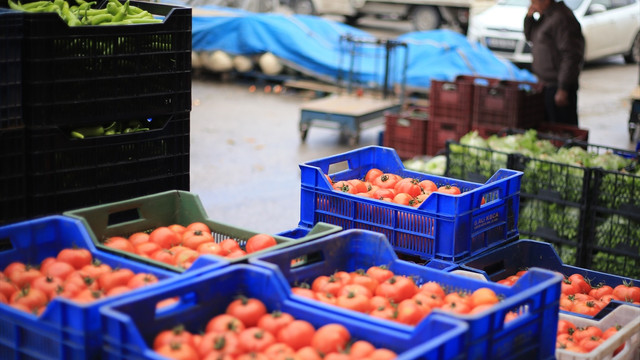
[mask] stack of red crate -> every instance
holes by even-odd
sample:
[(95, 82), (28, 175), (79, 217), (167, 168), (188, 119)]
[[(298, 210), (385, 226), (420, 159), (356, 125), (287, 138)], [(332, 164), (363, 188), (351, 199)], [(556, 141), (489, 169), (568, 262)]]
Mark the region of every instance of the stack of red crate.
[(383, 145), (395, 149), (399, 157), (404, 160), (412, 158), (415, 156), (426, 154), (427, 138), (427, 130), (429, 115), (429, 110), (425, 107), (411, 107), (405, 111), (398, 113), (389, 113), (385, 114), (385, 130), (383, 138)]
[(458, 140), (465, 134), (471, 131), (475, 89), (483, 84), (494, 84), (500, 81), (496, 79), (472, 76), (459, 76), (452, 82), (448, 81), (432, 80), (429, 98), (430, 102), (430, 118), (428, 131), (427, 148), (426, 154), (430, 155), (434, 155), (440, 150), (445, 148), (447, 140)]
[(544, 98), (541, 84), (516, 81), (498, 81), (485, 86), (476, 86), (474, 93), (472, 120), (472, 128), (477, 130), (484, 136), (496, 133), (505, 128), (529, 129), (544, 121)]

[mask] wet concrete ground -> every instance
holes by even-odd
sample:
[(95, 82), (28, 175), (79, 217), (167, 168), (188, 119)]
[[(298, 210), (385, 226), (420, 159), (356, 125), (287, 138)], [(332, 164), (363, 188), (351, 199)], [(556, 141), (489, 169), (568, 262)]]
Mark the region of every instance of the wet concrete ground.
[[(265, 93), (262, 88), (250, 93), (248, 82), (224, 81), (208, 76), (194, 75), (192, 88), (193, 108), (191, 115), (191, 191), (199, 195), (210, 219), (252, 230), (273, 233), (295, 228), (299, 220), (300, 208), (300, 163), (344, 152), (357, 147), (378, 144), (378, 137), (383, 125), (362, 131), (359, 144), (353, 147), (340, 140), (336, 130), (312, 127), (305, 142), (301, 142), (298, 127), (301, 104), (313, 94), (291, 90), (279, 94)], [(579, 96), (580, 126), (590, 130), (590, 143), (632, 150), (636, 145), (629, 142), (627, 127), (631, 103), (630, 96), (638, 84), (638, 65), (624, 65), (621, 58), (612, 58), (587, 66), (582, 74)]]

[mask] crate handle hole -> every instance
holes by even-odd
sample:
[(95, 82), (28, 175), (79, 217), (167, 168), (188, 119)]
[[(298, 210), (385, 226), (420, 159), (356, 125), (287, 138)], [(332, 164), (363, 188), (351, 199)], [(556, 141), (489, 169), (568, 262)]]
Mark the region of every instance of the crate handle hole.
[(0, 241), (0, 252), (3, 252), (11, 250), (14, 248), (9, 238), (1, 238)]
[(131, 221), (140, 220), (140, 215), (137, 209), (129, 209), (109, 214), (108, 219), (108, 226), (111, 226)]
[(487, 273), (490, 276), (496, 273), (505, 269), (505, 267), (504, 260), (501, 260), (494, 263), (487, 265), (483, 267), (483, 271)]
[(291, 269), (295, 269), (308, 266), (317, 263), (324, 261), (324, 256), (321, 250), (314, 252), (297, 257), (291, 261)]
[(155, 308), (155, 319), (160, 319), (166, 317), (176, 317), (176, 315), (181, 313), (187, 311), (197, 305), (197, 295), (193, 292), (188, 293), (177, 297), (171, 297), (162, 299), (157, 302)]
[(349, 169), (349, 166), (348, 161), (343, 161), (339, 162), (333, 163), (329, 165), (328, 174), (334, 174), (341, 171)]

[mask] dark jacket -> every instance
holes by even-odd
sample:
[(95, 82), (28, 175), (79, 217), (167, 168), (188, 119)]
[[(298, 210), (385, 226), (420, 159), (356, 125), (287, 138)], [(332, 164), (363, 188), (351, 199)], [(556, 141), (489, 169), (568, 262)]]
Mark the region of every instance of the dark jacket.
[(573, 13), (562, 1), (557, 2), (552, 1), (551, 5), (537, 21), (531, 15), (524, 18), (524, 32), (526, 39), (532, 43), (532, 52), (533, 58), (532, 71), (543, 83), (567, 90), (572, 88), (577, 90), (579, 74), (583, 63), (585, 44), (580, 25)]

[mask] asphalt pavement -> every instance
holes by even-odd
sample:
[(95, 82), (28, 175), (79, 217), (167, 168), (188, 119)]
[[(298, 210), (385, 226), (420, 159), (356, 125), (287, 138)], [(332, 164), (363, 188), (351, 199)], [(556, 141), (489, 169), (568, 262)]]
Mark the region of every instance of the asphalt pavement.
[[(226, 79), (194, 73), (192, 89), (193, 109), (191, 115), (191, 191), (199, 195), (210, 219), (256, 231), (275, 233), (295, 228), (300, 218), (300, 175), (299, 164), (337, 154), (362, 146), (377, 145), (382, 125), (364, 130), (357, 145), (349, 146), (336, 130), (312, 127), (305, 142), (301, 141), (298, 126), (301, 104), (315, 96), (312, 92), (288, 90), (277, 94), (272, 91), (267, 94), (259, 84), (255, 92), (250, 92), (250, 82)], [(590, 143), (632, 150), (636, 146), (628, 141), (627, 125), (631, 103), (630, 97), (638, 82), (638, 65), (625, 65), (620, 58), (610, 58), (587, 66), (582, 75), (579, 96), (580, 125), (590, 131)]]

